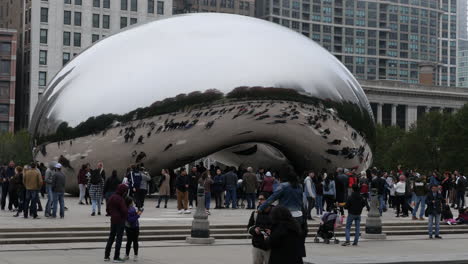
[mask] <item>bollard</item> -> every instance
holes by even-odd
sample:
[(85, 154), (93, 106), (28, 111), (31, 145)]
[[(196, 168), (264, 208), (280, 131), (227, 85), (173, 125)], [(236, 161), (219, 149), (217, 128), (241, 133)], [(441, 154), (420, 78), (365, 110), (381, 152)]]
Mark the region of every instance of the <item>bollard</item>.
[(382, 232), (382, 223), (379, 210), (379, 202), (378, 198), (377, 189), (373, 188), (371, 190), (371, 197), (370, 208), (366, 222), (365, 233), (362, 238), (371, 239), (386, 239), (386, 235)]
[(192, 221), (191, 236), (186, 238), (186, 242), (190, 244), (213, 244), (215, 241), (214, 237), (210, 237), (210, 234), (208, 216), (205, 210), (205, 194), (204, 187), (199, 184), (197, 191), (197, 200), (198, 204), (194, 216), (194, 220)]

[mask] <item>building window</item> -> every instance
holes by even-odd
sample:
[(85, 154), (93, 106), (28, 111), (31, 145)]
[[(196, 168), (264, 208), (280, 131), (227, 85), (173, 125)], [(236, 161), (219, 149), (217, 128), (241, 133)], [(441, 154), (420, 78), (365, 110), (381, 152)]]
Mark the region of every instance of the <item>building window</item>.
[(92, 43), (93, 43), (99, 40), (99, 35), (97, 34), (92, 34)]
[(81, 26), (81, 12), (75, 12), (74, 15), (74, 25), (77, 26)]
[(121, 10), (128, 10), (128, 0), (121, 0)]
[(154, 0), (148, 0), (148, 13), (154, 14)]
[(71, 0), (64, 0), (64, 4), (71, 4)]
[(45, 50), (40, 50), (39, 57), (39, 64), (42, 65), (47, 65), (47, 51)]
[(136, 12), (137, 10), (137, 0), (130, 0), (131, 2), (131, 11), (132, 11)]
[(47, 72), (41, 72), (43, 71), (39, 72), (39, 86), (46, 86), (47, 78)]
[(11, 71), (11, 61), (9, 60), (0, 60), (0, 75), (10, 75)]
[(75, 32), (74, 35), (74, 46), (77, 47), (81, 47), (81, 33), (79, 33)]
[(70, 53), (63, 53), (63, 65), (64, 65), (70, 61)]
[(69, 32), (64, 32), (63, 35), (63, 46), (70, 46), (71, 42), (71, 33)]
[(164, 2), (162, 1), (157, 1), (157, 14), (162, 15), (164, 15)]
[(10, 99), (10, 82), (6, 81), (0, 81), (0, 99)]
[(75, 5), (80, 5), (81, 7), (82, 3), (82, 0), (75, 0)]
[(11, 44), (7, 42), (0, 42), (0, 54), (10, 54), (11, 52)]
[(7, 132), (9, 129), (9, 123), (7, 122), (0, 122), (0, 131)]
[(0, 115), (9, 115), (9, 105), (7, 104), (0, 104)]
[(64, 25), (71, 25), (71, 11), (64, 11)]
[(48, 30), (46, 29), (40, 29), (40, 43), (43, 44), (47, 44), (48, 36)]
[(108, 15), (103, 15), (103, 28), (105, 29), (109, 29), (110, 27), (110, 16)]
[(137, 18), (130, 18), (130, 25), (133, 25), (137, 23)]
[(100, 6), (100, 0), (93, 0), (93, 7), (95, 7), (99, 8)]
[(43, 23), (47, 23), (48, 21), (48, 8), (41, 7), (41, 20), (39, 20)]
[(92, 18), (92, 22), (93, 28), (99, 28), (100, 24), (99, 26), (100, 20), (100, 15), (98, 14), (93, 14)]
[(124, 28), (128, 25), (127, 22), (127, 17), (121, 17), (120, 20), (120, 28)]
[(109, 9), (110, 7), (110, 0), (103, 0), (103, 7)]

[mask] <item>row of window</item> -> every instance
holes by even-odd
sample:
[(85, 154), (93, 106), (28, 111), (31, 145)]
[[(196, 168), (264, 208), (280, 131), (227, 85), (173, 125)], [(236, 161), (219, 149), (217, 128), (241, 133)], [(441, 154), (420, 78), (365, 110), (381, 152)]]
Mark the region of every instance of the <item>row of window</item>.
[[(125, 11), (129, 10), (133, 12), (137, 12), (138, 10), (138, 1), (136, 0), (121, 0), (120, 3), (120, 10)], [(110, 8), (111, 2), (110, 0), (93, 0), (93, 7), (98, 8), (102, 7), (108, 9)], [(148, 0), (147, 11), (148, 13), (153, 14), (155, 13), (155, 0)], [(163, 7), (161, 10), (159, 6), (165, 4), (161, 1), (157, 1), (157, 14), (164, 14)], [(82, 5), (82, 0), (74, 0), (74, 4), (77, 5)], [(64, 0), (65, 5), (66, 4), (72, 4), (72, 0)]]

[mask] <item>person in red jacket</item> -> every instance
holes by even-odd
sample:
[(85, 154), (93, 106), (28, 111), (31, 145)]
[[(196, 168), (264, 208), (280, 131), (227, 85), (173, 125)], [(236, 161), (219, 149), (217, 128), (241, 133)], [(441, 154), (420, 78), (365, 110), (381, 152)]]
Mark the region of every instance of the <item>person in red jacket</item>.
[(111, 225), (110, 232), (105, 251), (105, 261), (110, 261), (110, 252), (115, 239), (116, 241), (114, 256), (114, 263), (121, 263), (125, 260), (120, 259), (120, 250), (125, 226), (125, 222), (127, 218), (128, 214), (128, 210), (125, 202), (124, 197), (128, 190), (127, 186), (121, 183), (117, 188), (116, 192), (109, 198), (106, 209), (111, 218)]

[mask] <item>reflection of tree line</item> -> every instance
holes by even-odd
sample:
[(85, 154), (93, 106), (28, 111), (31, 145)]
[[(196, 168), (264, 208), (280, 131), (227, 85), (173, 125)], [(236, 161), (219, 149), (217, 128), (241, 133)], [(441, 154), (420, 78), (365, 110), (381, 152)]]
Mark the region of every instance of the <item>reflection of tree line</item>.
[(361, 132), (372, 145), (375, 141), (375, 136), (373, 132), (373, 120), (368, 112), (363, 113), (359, 105), (351, 102), (336, 102), (329, 100), (324, 100), (300, 93), (296, 89), (285, 88), (263, 87), (249, 87), (245, 86), (236, 88), (225, 95), (216, 89), (210, 89), (203, 92), (196, 91), (188, 94), (180, 94), (171, 98), (167, 98), (162, 101), (158, 101), (147, 107), (139, 108), (122, 115), (108, 114), (103, 114), (99, 116), (89, 118), (74, 128), (70, 127), (67, 122), (62, 122), (58, 127), (55, 134), (49, 135), (39, 135), (37, 142), (39, 144), (50, 142), (62, 141), (99, 133), (108, 129), (116, 121), (124, 123), (160, 115), (182, 111), (187, 111), (211, 105), (215, 102), (221, 104), (230, 101), (259, 99), (266, 100), (275, 100), (294, 101), (317, 106), (321, 104), (326, 108), (332, 108), (336, 110), (338, 117), (344, 120), (355, 129)]

